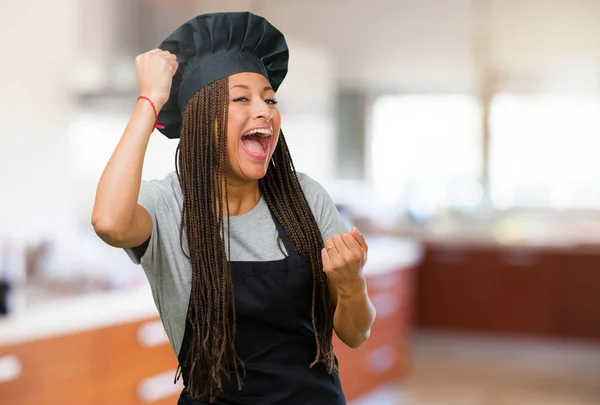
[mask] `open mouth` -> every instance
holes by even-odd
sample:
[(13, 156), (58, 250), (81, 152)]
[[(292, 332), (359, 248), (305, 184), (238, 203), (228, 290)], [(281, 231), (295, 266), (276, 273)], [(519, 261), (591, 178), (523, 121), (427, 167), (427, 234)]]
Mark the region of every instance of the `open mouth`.
[(253, 157), (259, 159), (263, 159), (267, 157), (270, 150), (272, 134), (272, 129), (261, 128), (259, 129), (254, 129), (249, 131), (242, 136), (241, 141), (243, 147), (248, 154)]

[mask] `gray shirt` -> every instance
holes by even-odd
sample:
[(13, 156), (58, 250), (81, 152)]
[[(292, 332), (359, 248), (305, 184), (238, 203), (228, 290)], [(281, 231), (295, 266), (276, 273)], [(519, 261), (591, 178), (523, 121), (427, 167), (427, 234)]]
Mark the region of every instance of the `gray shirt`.
[[(155, 302), (168, 338), (177, 355), (183, 340), (191, 288), (191, 264), (181, 251), (180, 242), (180, 225), (182, 205), (182, 194), (176, 173), (172, 172), (160, 180), (143, 181), (140, 190), (138, 202), (149, 212), (153, 220), (153, 229), (148, 248), (141, 258), (136, 257), (132, 249), (125, 249), (128, 255), (134, 263), (142, 265), (149, 282)], [(265, 200), (261, 198), (256, 206), (249, 212), (243, 215), (230, 217), (231, 261), (269, 261), (278, 260), (284, 257), (277, 244), (277, 231)], [(328, 193), (317, 181), (302, 173), (297, 173), (300, 184), (319, 227), (324, 240), (331, 238), (333, 234), (348, 232), (347, 228)], [(184, 237), (184, 250), (188, 251), (187, 242)]]

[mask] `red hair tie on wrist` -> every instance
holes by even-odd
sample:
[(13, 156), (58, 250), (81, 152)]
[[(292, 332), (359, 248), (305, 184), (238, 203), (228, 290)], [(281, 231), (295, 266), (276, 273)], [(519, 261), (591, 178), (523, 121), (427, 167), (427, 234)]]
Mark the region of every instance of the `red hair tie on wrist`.
[(151, 99), (145, 96), (140, 96), (136, 99), (139, 101), (140, 99), (144, 99), (148, 101), (150, 104), (154, 112), (155, 118), (155, 123), (154, 127), (157, 129), (164, 129), (166, 128), (162, 125), (159, 125), (158, 122), (158, 114), (155, 106)]

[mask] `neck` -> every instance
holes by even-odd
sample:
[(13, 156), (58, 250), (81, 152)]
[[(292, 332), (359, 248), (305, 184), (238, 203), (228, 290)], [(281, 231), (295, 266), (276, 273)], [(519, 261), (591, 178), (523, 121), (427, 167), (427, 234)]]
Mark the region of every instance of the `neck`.
[[(252, 210), (259, 202), (261, 194), (258, 181), (247, 182), (247, 181), (238, 182), (228, 179), (227, 196), (230, 216), (237, 216), (245, 214)], [(223, 200), (225, 203), (225, 196), (223, 196)]]

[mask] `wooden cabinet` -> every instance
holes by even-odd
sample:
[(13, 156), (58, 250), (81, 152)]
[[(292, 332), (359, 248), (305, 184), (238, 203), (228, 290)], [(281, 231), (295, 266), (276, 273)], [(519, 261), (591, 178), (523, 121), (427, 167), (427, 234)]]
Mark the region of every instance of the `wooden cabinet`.
[(489, 291), (491, 304), (486, 318), (490, 330), (498, 332), (516, 332), (537, 335), (551, 334), (553, 327), (553, 277), (559, 267), (558, 261), (552, 255), (544, 255), (530, 249), (513, 249), (489, 252), (490, 280), (490, 286)]
[(0, 347), (0, 369), (4, 370), (4, 379), (0, 374), (0, 403), (8, 405), (58, 405), (71, 404), (102, 405), (175, 404), (181, 387), (173, 384), (176, 366), (176, 358), (169, 344), (157, 337), (156, 318), (82, 333), (66, 335), (8, 346)]
[(412, 279), (413, 273), (412, 269), (408, 269), (373, 277), (368, 279), (369, 295), (377, 311), (377, 318), (372, 328), (370, 338), (358, 348), (352, 350), (334, 336), (334, 348), (340, 364), (340, 377), (344, 392), (348, 401), (355, 399), (391, 381), (397, 381), (406, 371), (408, 355), (408, 329), (412, 307), (413, 286)]
[(463, 249), (442, 248), (426, 251), (424, 260), (417, 273), (417, 319), (420, 325), (434, 325), (444, 328), (461, 329), (470, 327), (479, 328), (484, 328), (487, 321), (487, 315), (493, 303), (490, 295), (492, 270), (482, 252)]
[(579, 255), (561, 255), (561, 270), (556, 277), (553, 290), (555, 298), (554, 311), (555, 334), (566, 337), (591, 338), (600, 340), (600, 254), (583, 254)]
[(29, 404), (63, 404), (68, 403), (91, 404), (91, 399), (95, 388), (92, 383), (93, 367), (91, 362), (92, 346), (92, 333), (82, 333), (17, 345), (4, 347), (0, 347), (0, 362), (6, 378), (0, 379), (0, 397), (4, 403), (12, 405)]
[[(96, 347), (97, 351), (95, 366), (101, 376), (99, 382), (104, 388), (102, 394), (97, 397), (101, 400), (97, 404), (113, 405), (130, 405), (142, 403), (144, 398), (151, 398), (178, 395), (181, 387), (174, 386), (173, 382), (177, 365), (177, 359), (165, 335), (160, 319), (151, 319), (140, 322), (136, 322), (98, 330), (95, 335), (97, 339)], [(154, 387), (148, 387), (146, 391), (144, 382), (152, 379), (156, 382)], [(154, 389), (156, 394), (146, 392)], [(175, 399), (170, 403), (176, 403)]]
[(417, 271), (417, 299), (416, 322), (419, 327), (439, 329), (570, 337), (600, 339), (600, 252), (569, 250), (554, 250), (549, 248), (452, 245), (429, 245), (424, 258)]

